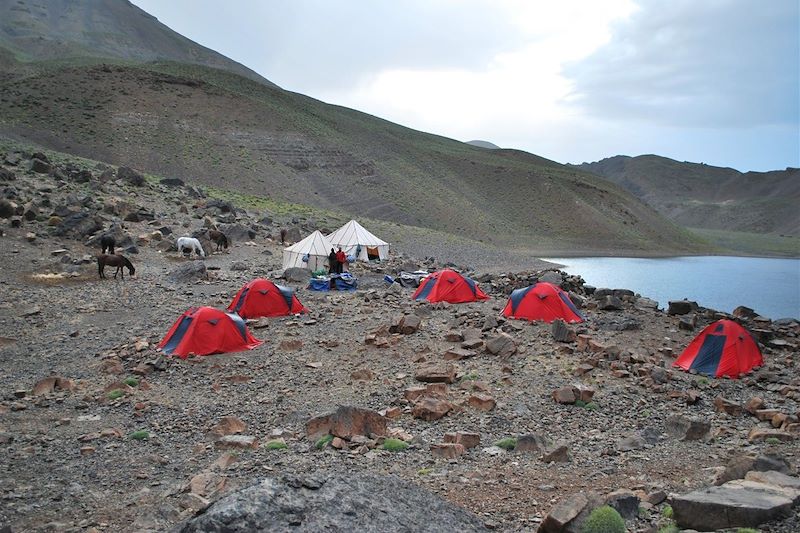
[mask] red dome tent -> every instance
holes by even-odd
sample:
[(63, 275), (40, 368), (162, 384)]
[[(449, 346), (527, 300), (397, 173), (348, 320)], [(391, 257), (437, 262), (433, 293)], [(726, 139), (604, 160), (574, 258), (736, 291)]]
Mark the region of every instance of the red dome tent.
[(172, 326), (158, 346), (165, 354), (177, 356), (186, 359), (190, 354), (199, 355), (208, 355), (216, 353), (234, 352), (248, 350), (259, 346), (263, 342), (250, 335), (242, 318), (234, 313), (229, 313), (210, 307), (194, 307), (187, 310)]
[(728, 376), (732, 378), (737, 378), (742, 374), (763, 365), (763, 357), (756, 342), (748, 331), (736, 322), (729, 320), (720, 320), (707, 326), (686, 348), (672, 365), (688, 371), (694, 368), (698, 373), (716, 377)]
[(502, 314), (506, 317), (536, 321), (552, 322), (558, 318), (570, 323), (583, 322), (584, 318), (564, 291), (555, 285), (545, 282), (540, 282), (528, 287), (514, 290), (511, 294)]
[(432, 303), (444, 301), (451, 303), (463, 303), (489, 299), (487, 295), (483, 293), (474, 281), (450, 269), (445, 269), (433, 273), (424, 278), (411, 298), (416, 300), (426, 299)]
[(241, 288), (227, 308), (229, 312), (236, 313), (243, 318), (274, 317), (307, 312), (296, 296), (291, 288), (274, 284), (273, 282), (262, 278), (258, 278), (251, 281)]

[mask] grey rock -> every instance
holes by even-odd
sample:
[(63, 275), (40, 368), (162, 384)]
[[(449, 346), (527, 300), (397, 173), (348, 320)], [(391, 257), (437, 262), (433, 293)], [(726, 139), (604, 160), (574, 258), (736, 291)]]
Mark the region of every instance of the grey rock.
[(123, 166), (118, 169), (117, 173), (117, 177), (122, 180), (132, 185), (139, 187), (145, 185), (145, 179), (143, 175), (137, 171), (129, 167)]
[(783, 456), (776, 454), (763, 454), (758, 456), (746, 455), (739, 455), (730, 459), (726, 466), (724, 471), (715, 479), (715, 484), (720, 485), (731, 480), (744, 478), (747, 473), (751, 471), (775, 471), (786, 474), (792, 474), (789, 462)]
[(686, 441), (695, 440), (702, 440), (707, 436), (710, 430), (710, 423), (696, 418), (691, 418), (681, 415), (673, 415), (668, 417), (665, 423), (665, 429), (668, 434), (677, 439)]
[(598, 308), (602, 310), (623, 310), (623, 303), (621, 299), (613, 295), (606, 295), (599, 299), (598, 304)]
[(512, 336), (502, 332), (486, 340), (486, 349), (489, 353), (503, 357), (509, 356), (515, 353), (517, 350), (516, 344)]
[(232, 262), (231, 267), (230, 267), (232, 271), (245, 271), (249, 269), (249, 265), (246, 262), (242, 261), (236, 261)]
[(185, 185), (184, 181), (179, 178), (162, 178), (159, 182), (163, 185), (171, 187), (181, 187)]
[(48, 162), (38, 158), (33, 158), (30, 162), (30, 170), (36, 173), (43, 174), (49, 174), (52, 170), (52, 165)]
[(253, 229), (242, 224), (235, 223), (233, 224), (218, 224), (218, 230), (222, 232), (233, 242), (239, 242), (248, 241), (256, 238), (257, 232)]
[(560, 286), (563, 281), (563, 277), (561, 273), (557, 271), (549, 271), (540, 276), (539, 277), (539, 281), (554, 284), (552, 285)]
[(216, 502), (195, 517), (172, 530), (181, 533), (206, 532), (251, 532), (384, 531), (487, 531), (479, 518), (420, 487), (393, 476), (349, 472), (344, 474), (317, 474), (305, 477), (285, 476), (281, 479), (267, 478), (254, 485), (235, 492)]
[(667, 315), (685, 315), (698, 310), (698, 305), (695, 301), (681, 300), (676, 301), (669, 301), (668, 304)]
[(726, 485), (709, 487), (672, 498), (672, 506), (676, 523), (683, 529), (689, 528), (705, 531), (742, 527), (756, 527), (768, 521), (787, 516), (791, 512), (792, 501), (780, 492), (737, 486)]
[(307, 269), (296, 267), (292, 267), (284, 271), (282, 276), (284, 280), (295, 282), (303, 282), (308, 281), (311, 277), (311, 272)]
[(75, 238), (82, 238), (97, 232), (103, 228), (102, 221), (98, 218), (93, 216), (88, 212), (83, 211), (73, 214), (65, 218), (55, 229), (54, 234), (57, 236), (67, 236)]
[(607, 494), (605, 503), (615, 509), (624, 519), (629, 520), (633, 518), (637, 515), (640, 503), (640, 499), (636, 494), (629, 490), (625, 489), (621, 489)]
[(175, 284), (187, 283), (199, 279), (207, 279), (207, 269), (204, 261), (196, 260), (184, 263), (168, 274), (167, 279), (168, 282)]

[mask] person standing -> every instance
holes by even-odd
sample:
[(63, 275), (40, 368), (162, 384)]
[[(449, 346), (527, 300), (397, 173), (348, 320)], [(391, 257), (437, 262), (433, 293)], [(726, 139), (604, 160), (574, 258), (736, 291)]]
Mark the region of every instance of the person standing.
[(337, 254), (332, 247), (330, 253), (328, 257), (329, 261), (329, 274), (339, 273), (339, 268), (338, 263)]
[(338, 269), (337, 271), (340, 275), (344, 270), (344, 266), (347, 261), (347, 258), (341, 247), (339, 247), (336, 253), (337, 267)]
[(284, 228), (283, 227), (280, 231), (280, 242), (282, 245), (285, 244), (285, 240), (287, 235), (287, 230)]

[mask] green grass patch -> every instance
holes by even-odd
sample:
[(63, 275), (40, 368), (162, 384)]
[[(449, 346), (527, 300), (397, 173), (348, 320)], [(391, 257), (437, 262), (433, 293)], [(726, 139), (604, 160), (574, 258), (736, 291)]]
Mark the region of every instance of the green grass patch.
[(130, 438), (136, 440), (147, 440), (149, 437), (149, 432), (145, 430), (141, 430), (133, 432), (129, 436)]
[(315, 446), (318, 449), (322, 449), (326, 447), (333, 439), (332, 435), (329, 434), (322, 437), (316, 441)]
[(672, 519), (674, 515), (674, 513), (673, 508), (669, 505), (667, 505), (662, 509), (661, 514), (662, 516), (667, 519)]
[(122, 390), (116, 389), (111, 391), (110, 391), (107, 396), (109, 400), (115, 400), (120, 398), (124, 396), (124, 392)]
[(425, 476), (430, 474), (434, 471), (433, 470), (432, 468), (422, 468), (417, 471), (417, 474), (421, 476)]
[(137, 379), (133, 377), (127, 377), (123, 382), (127, 385), (131, 387), (138, 387), (139, 383), (138, 379)]
[(282, 450), (288, 448), (287, 444), (281, 439), (274, 439), (276, 440), (271, 440), (267, 442), (265, 446), (267, 450)]
[(382, 446), (382, 449), (392, 452), (400, 452), (405, 451), (409, 447), (408, 443), (398, 439), (392, 438), (386, 438)]
[(760, 530), (752, 528), (738, 528), (735, 533), (760, 533)]
[(512, 437), (508, 437), (495, 442), (494, 445), (508, 451), (513, 451), (516, 447), (517, 443), (517, 439)]
[(604, 505), (593, 510), (581, 528), (581, 533), (626, 533), (626, 528), (624, 520), (618, 512), (608, 505)]
[(781, 441), (778, 438), (774, 437), (767, 437), (769, 438), (765, 439), (765, 442), (770, 445), (776, 445), (780, 444)]
[(676, 525), (671, 523), (671, 524), (666, 525), (659, 528), (658, 533), (680, 533), (680, 528)]
[(467, 374), (466, 374), (460, 378), (460, 381), (475, 381), (479, 379), (479, 375), (475, 372), (471, 372)]

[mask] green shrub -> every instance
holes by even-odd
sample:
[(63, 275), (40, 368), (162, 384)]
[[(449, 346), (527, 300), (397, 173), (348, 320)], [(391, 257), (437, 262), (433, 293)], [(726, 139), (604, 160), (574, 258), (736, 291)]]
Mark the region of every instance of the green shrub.
[(139, 383), (139, 382), (136, 378), (132, 377), (129, 377), (124, 380), (125, 384), (132, 387), (137, 387)]
[(382, 449), (393, 452), (405, 451), (409, 445), (405, 442), (401, 440), (393, 438), (386, 438), (382, 446)]
[(575, 401), (575, 405), (578, 407), (584, 407), (588, 404), (584, 401), (579, 399)]
[(661, 513), (663, 517), (671, 520), (674, 514), (673, 508), (669, 505), (667, 505), (662, 509)]
[(514, 450), (517, 444), (517, 439), (512, 437), (508, 437), (500, 440), (494, 443), (495, 446), (499, 447), (508, 451)]
[(434, 470), (430, 468), (422, 468), (418, 470), (417, 474), (421, 476), (428, 475)]
[(315, 446), (318, 449), (322, 449), (326, 447), (333, 439), (332, 435), (329, 434), (322, 437), (316, 441)]
[(765, 441), (767, 444), (774, 445), (780, 444), (781, 441), (778, 438), (774, 437), (768, 437)]
[(673, 523), (672, 523), (659, 528), (658, 533), (680, 533), (680, 528), (679, 530), (678, 526)]
[(604, 505), (593, 510), (582, 526), (581, 533), (626, 533), (626, 528), (624, 520), (617, 511), (608, 505)]
[(124, 396), (124, 392), (122, 390), (117, 389), (110, 391), (108, 394), (108, 399), (111, 400), (115, 400)]
[(277, 439), (275, 440), (271, 440), (266, 443), (265, 447), (269, 450), (280, 450), (288, 448), (287, 444), (281, 439)]
[(705, 385), (709, 383), (709, 379), (706, 377), (704, 376), (702, 376), (697, 379), (697, 383), (701, 385)]
[(598, 405), (594, 402), (593, 401), (586, 404), (585, 407), (587, 410), (594, 411), (598, 409)]
[(149, 432), (145, 430), (140, 430), (134, 432), (130, 434), (130, 438), (136, 440), (147, 440), (149, 437)]

